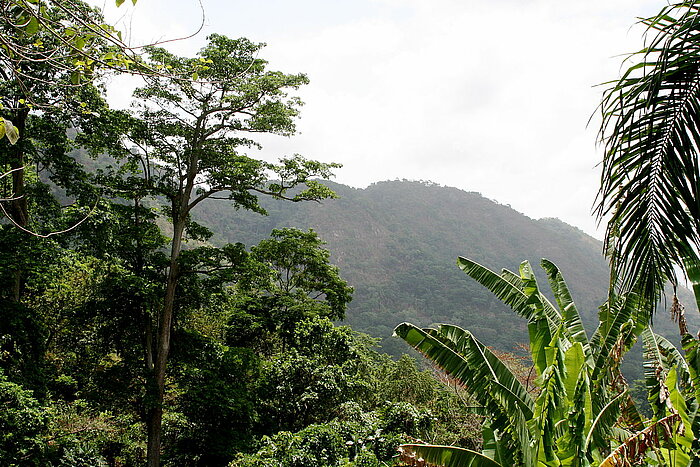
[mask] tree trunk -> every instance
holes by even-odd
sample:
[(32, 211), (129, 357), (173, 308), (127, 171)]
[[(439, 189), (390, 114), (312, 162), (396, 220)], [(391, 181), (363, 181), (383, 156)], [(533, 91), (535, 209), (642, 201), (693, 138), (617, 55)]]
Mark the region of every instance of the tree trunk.
[[(149, 411), (147, 422), (148, 439), (147, 448), (147, 465), (150, 467), (158, 467), (160, 463), (161, 430), (162, 426), (162, 405), (154, 405)], [(162, 394), (161, 392), (160, 403), (162, 404)]]
[(170, 346), (170, 341), (176, 289), (179, 277), (179, 267), (178, 262), (185, 225), (185, 216), (177, 216), (174, 220), (174, 229), (171, 250), (170, 266), (167, 278), (166, 289), (163, 305), (159, 319), (159, 324), (153, 371), (152, 387), (153, 397), (149, 402), (151, 406), (148, 411), (147, 424), (148, 432), (147, 463), (148, 467), (159, 467), (160, 463), (161, 434), (162, 428), (163, 403), (165, 391), (164, 385), (167, 362)]

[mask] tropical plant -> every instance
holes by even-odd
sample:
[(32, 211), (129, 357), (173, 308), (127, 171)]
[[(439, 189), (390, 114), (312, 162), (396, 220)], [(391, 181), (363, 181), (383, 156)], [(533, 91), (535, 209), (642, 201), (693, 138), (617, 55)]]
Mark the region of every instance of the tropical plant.
[[(698, 410), (700, 399), (700, 337), (694, 337), (688, 330), (682, 306), (676, 300), (672, 309), (680, 330), (683, 355), (670, 341), (655, 333), (650, 326), (642, 334), (644, 344), (646, 389), (650, 406), (653, 411), (652, 421), (674, 435), (674, 443), (662, 443), (653, 454), (656, 461), (662, 464), (667, 463), (681, 467), (700, 464), (700, 458), (700, 415)], [(610, 458), (622, 458), (626, 451), (643, 455), (647, 448), (648, 437), (641, 436), (631, 440), (611, 454)], [(688, 267), (687, 273), (692, 284), (697, 304), (700, 305), (700, 267)]]
[(700, 213), (698, 149), (700, 145), (700, 18), (700, 1), (692, 0), (673, 3), (663, 8), (659, 14), (641, 21), (647, 28), (645, 33), (646, 47), (627, 57), (628, 69), (605, 91), (600, 108), (603, 118), (599, 136), (605, 146), (601, 185), (598, 197), (597, 212), (599, 218), (610, 215), (607, 233), (608, 239), (619, 235), (619, 258), (615, 268), (626, 290), (636, 285), (648, 299), (654, 299), (668, 278), (675, 285), (677, 281), (674, 268), (683, 267), (686, 262), (698, 263), (700, 244)]
[[(519, 275), (504, 269), (500, 275), (468, 259), (459, 257), (458, 266), (528, 321), (531, 355), (539, 390), (533, 395), (493, 353), (469, 332), (453, 325), (441, 325), (436, 328), (422, 329), (406, 322), (398, 326), (394, 332), (466, 388), (479, 405), (472, 410), (484, 416), (482, 453), (455, 447), (414, 444), (401, 446), (401, 458), (412, 465), (472, 466), (565, 466), (618, 465), (614, 461), (621, 452), (617, 447), (632, 445), (640, 438), (655, 448), (670, 438), (672, 443), (683, 437), (678, 416), (660, 418), (650, 425), (645, 425), (632, 400), (619, 368), (622, 357), (646, 328), (651, 309), (635, 291), (617, 296), (613, 291), (599, 310), (600, 324), (589, 340), (567, 286), (557, 266), (547, 260), (541, 260), (556, 301), (556, 307), (541, 293), (529, 262), (522, 262)], [(631, 451), (624, 451), (625, 456), (632, 457)]]

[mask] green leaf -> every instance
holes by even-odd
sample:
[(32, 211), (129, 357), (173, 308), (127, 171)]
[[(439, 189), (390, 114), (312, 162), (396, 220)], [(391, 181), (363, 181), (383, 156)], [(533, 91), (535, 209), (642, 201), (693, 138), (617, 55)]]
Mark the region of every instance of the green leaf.
[(642, 335), (644, 346), (644, 372), (648, 399), (656, 418), (662, 418), (666, 409), (664, 402), (660, 400), (660, 395), (663, 390), (662, 386), (670, 369), (675, 367), (678, 376), (688, 388), (695, 384), (691, 380), (688, 364), (676, 347), (663, 337), (657, 334), (649, 327), (643, 331)]
[(609, 443), (611, 431), (614, 426), (618, 421), (621, 411), (621, 402), (627, 395), (624, 391), (612, 399), (607, 402), (595, 415), (595, 419), (591, 423), (584, 445), (586, 451), (592, 446), (601, 446)]
[[(590, 387), (587, 371), (583, 371), (578, 374), (578, 378), (569, 396), (568, 410), (565, 421), (559, 424), (564, 426), (565, 433), (556, 440), (557, 450), (557, 457), (560, 461), (562, 467), (580, 467), (588, 465), (587, 456), (588, 448), (585, 442), (586, 433), (590, 429), (592, 414), (592, 407)], [(583, 355), (580, 351), (580, 369), (584, 369)], [(567, 354), (567, 360), (572, 359)]]
[(552, 333), (551, 321), (545, 311), (545, 303), (547, 300), (541, 294), (535, 277), (529, 262), (525, 261), (520, 265), (520, 274), (523, 285), (523, 291), (526, 297), (526, 303), (532, 306), (534, 313), (528, 324), (528, 330), (530, 338), (530, 349), (533, 362), (538, 375), (542, 375), (553, 362), (552, 353), (548, 351), (548, 347), (558, 345), (561, 332), (561, 320), (557, 313), (557, 327)]
[(485, 372), (476, 378), (492, 378), (523, 402), (527, 408), (526, 413), (530, 414), (535, 404), (527, 390), (506, 365), (487, 347), (480, 342), (468, 331), (454, 325), (440, 324), (436, 330), (428, 328), (427, 332), (430, 336), (435, 337), (442, 343), (450, 348), (461, 356), (467, 358), (469, 363), (478, 367), (479, 371)]
[[(524, 282), (521, 277), (509, 271), (505, 271), (500, 275), (482, 265), (464, 257), (459, 257), (457, 261), (458, 266), (468, 275), (489, 290), (497, 297), (517, 313), (530, 321), (539, 318), (541, 310), (532, 307), (533, 294), (527, 296), (524, 291)], [(543, 308), (551, 333), (555, 333), (559, 326), (561, 317), (557, 311), (546, 298), (540, 296), (539, 303)]]
[(596, 387), (600, 387), (612, 368), (619, 366), (620, 358), (635, 343), (637, 338), (647, 326), (651, 310), (643, 299), (635, 293), (630, 293), (617, 297), (613, 297), (613, 302), (604, 304), (599, 315), (601, 319), (598, 328), (591, 339), (595, 349), (594, 354), (595, 363), (592, 374), (591, 379)]
[[(700, 341), (689, 334), (685, 334), (682, 338), (681, 343), (683, 349), (685, 353), (685, 362), (687, 362), (687, 370), (690, 376), (691, 382), (691, 390), (695, 393), (696, 397), (700, 397)], [(683, 373), (678, 372), (683, 376)]]
[(696, 302), (696, 306), (700, 309), (700, 261), (697, 261), (695, 258), (687, 256), (683, 258), (683, 263), (685, 268), (686, 274), (690, 282), (691, 282), (692, 288)]
[(681, 420), (680, 426), (674, 431), (673, 436), (674, 445), (669, 450), (668, 457), (671, 461), (671, 465), (679, 467), (684, 467), (690, 465), (690, 455), (692, 451), (692, 446), (694, 438), (691, 428), (691, 423), (685, 398), (681, 391), (676, 369), (672, 368), (669, 372), (666, 382), (669, 392), (669, 398), (673, 407), (677, 412)]
[(584, 373), (583, 366), (585, 363), (585, 358), (582, 345), (580, 343), (576, 343), (569, 348), (565, 353), (565, 358), (564, 362), (565, 370), (565, 377), (564, 382), (567, 398), (572, 401), (581, 374)]
[(116, 2), (115, 2), (117, 7), (119, 7), (123, 4), (125, 0), (116, 0)]
[(502, 467), (500, 464), (480, 453), (466, 449), (447, 446), (407, 444), (399, 446), (399, 459), (403, 462), (413, 466), (419, 466), (431, 467), (435, 466), (448, 467)]
[(4, 119), (4, 131), (5, 135), (9, 141), (12, 145), (16, 144), (19, 139), (20, 135), (19, 134), (19, 130), (13, 125), (11, 121)]
[(482, 427), (482, 437), (483, 441), (482, 454), (497, 462), (502, 465), (513, 465), (513, 460), (512, 455), (507, 451), (507, 447), (503, 445), (501, 440), (493, 430), (490, 422), (487, 417), (484, 421)]
[(548, 360), (548, 350), (553, 340), (552, 335), (545, 319), (538, 319), (528, 323), (528, 332), (530, 343), (530, 352), (534, 367), (538, 376), (542, 375), (546, 370), (550, 363)]
[(39, 23), (36, 17), (32, 16), (29, 21), (25, 27), (25, 32), (30, 36), (31, 36), (35, 35), (38, 31), (39, 27)]
[(564, 355), (559, 345), (553, 344), (547, 351), (547, 359), (550, 363), (540, 377), (542, 389), (536, 401), (535, 410), (532, 420), (528, 421), (528, 425), (533, 437), (537, 451), (537, 460), (544, 465), (556, 465), (556, 450), (555, 441), (557, 437), (557, 425), (564, 417), (567, 406), (566, 390), (563, 379), (565, 371), (564, 360)]
[(555, 298), (561, 312), (565, 327), (564, 330), (571, 341), (579, 343), (582, 346), (587, 363), (592, 367), (594, 363), (587, 335), (579, 314), (566, 283), (560, 271), (556, 265), (548, 260), (542, 258), (541, 266), (547, 273), (551, 288), (555, 296)]
[(527, 428), (527, 421), (532, 418), (534, 404), (526, 390), (513, 374), (495, 355), (468, 332), (454, 326), (443, 325), (436, 329), (423, 330), (409, 323), (404, 323), (395, 328), (395, 335), (399, 336), (452, 377), (461, 382), (478, 403), (486, 408), (494, 430), (498, 430), (515, 459), (522, 457), (526, 465), (532, 459), (531, 438)]

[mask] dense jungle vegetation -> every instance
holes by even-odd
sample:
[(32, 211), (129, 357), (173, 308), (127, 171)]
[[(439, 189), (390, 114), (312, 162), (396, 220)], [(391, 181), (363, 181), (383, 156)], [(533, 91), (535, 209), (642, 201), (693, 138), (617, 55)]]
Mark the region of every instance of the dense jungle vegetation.
[[(342, 320), (354, 291), (341, 276), (317, 234), (307, 229), (275, 229), (254, 243), (208, 241), (214, 233), (193, 219), (202, 202), (217, 202), (264, 215), (263, 197), (298, 203), (337, 196), (317, 179), (330, 177), (337, 166), (292, 156), (271, 164), (246, 155), (256, 133), (293, 134), (300, 101), (291, 94), (308, 78), (269, 70), (258, 43), (213, 34), (197, 58), (179, 57), (153, 46), (142, 56), (131, 56), (96, 11), (79, 2), (42, 4), (19, 1), (3, 5), (3, 33), (8, 39), (2, 55), (2, 205), (0, 287), (0, 465), (377, 465), (394, 462), (399, 444), (418, 438), (475, 448), (479, 447), (478, 421), (466, 413), (462, 394), (406, 356), (394, 360), (378, 352), (375, 339), (334, 323)], [(110, 110), (97, 84), (106, 71), (141, 75), (145, 84), (134, 93), (138, 103), (130, 112)]]
[[(237, 240), (247, 244), (255, 244), (268, 236), (271, 230), (285, 228), (313, 229), (326, 243), (332, 259), (355, 290), (343, 323), (380, 339), (381, 350), (397, 357), (406, 351), (405, 344), (391, 336), (397, 323), (407, 321), (423, 326), (439, 323), (454, 323), (468, 329), (489, 345), (503, 352), (517, 351), (528, 342), (527, 323), (516, 316), (484, 287), (466, 277), (455, 265), (455, 259), (462, 254), (486, 265), (516, 269), (524, 258), (537, 265), (542, 257), (553, 261), (564, 271), (587, 331), (593, 332), (598, 324), (598, 308), (608, 293), (609, 267), (602, 253), (603, 243), (556, 219), (533, 220), (505, 205), (501, 205), (478, 194), (418, 181), (397, 180), (377, 183), (361, 190), (332, 182), (325, 182), (341, 198), (317, 204), (295, 204), (269, 199), (261, 201), (269, 215), (236, 211), (226, 203), (208, 202), (195, 214), (195, 218), (216, 233), (210, 241), (215, 245)], [(640, 345), (626, 355), (622, 368), (630, 381), (643, 379), (643, 357)], [(678, 327), (663, 313), (654, 320), (655, 330), (668, 339), (677, 340)], [(695, 312), (693, 294), (682, 287), (678, 295), (688, 309), (687, 316), (691, 329), (700, 326), (700, 316)], [(546, 282), (547, 276), (537, 268), (534, 272), (540, 282)], [(546, 289), (542, 291), (553, 301), (555, 297)]]
[[(136, 56), (95, 10), (80, 2), (8, 0), (2, 3), (0, 62), (0, 312), (0, 465), (86, 465), (377, 466), (400, 465), (485, 466), (700, 465), (700, 339), (692, 334), (680, 300), (700, 302), (699, 230), (700, 64), (697, 60), (700, 2), (681, 2), (646, 20), (650, 45), (632, 57), (637, 60), (603, 95), (601, 137), (605, 150), (598, 214), (611, 216), (605, 244), (609, 265), (597, 260), (602, 245), (555, 220), (534, 221), (473, 194), (416, 182), (379, 183), (363, 191), (324, 181), (341, 167), (295, 155), (270, 162), (253, 158), (258, 133), (293, 136), (301, 103), (294, 92), (309, 82), (305, 75), (279, 72), (265, 61), (263, 45), (212, 33), (197, 57), (179, 57), (155, 45)], [(143, 78), (130, 111), (112, 110), (103, 97), (102, 75), (127, 72)], [(389, 329), (431, 363), (402, 354), (401, 340), (387, 340)], [(659, 327), (664, 291), (676, 323)], [(637, 371), (631, 387), (621, 370), (626, 353)], [(693, 286), (694, 297), (684, 298), (678, 287), (680, 270)], [(638, 340), (644, 344), (643, 364), (629, 353)], [(459, 205), (474, 215), (454, 226)], [(521, 266), (496, 272), (488, 267), (514, 264)], [(493, 328), (501, 320), (513, 333)], [(522, 258), (540, 262), (542, 273)]]

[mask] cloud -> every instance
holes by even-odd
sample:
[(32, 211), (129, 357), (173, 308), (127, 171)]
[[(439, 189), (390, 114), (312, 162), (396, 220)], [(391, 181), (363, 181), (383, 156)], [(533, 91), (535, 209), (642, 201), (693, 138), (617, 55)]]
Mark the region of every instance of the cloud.
[[(661, 5), (657, 2), (634, 0), (563, 2), (552, 0), (366, 0), (329, 2), (320, 0), (204, 2), (208, 27), (198, 40), (174, 45), (191, 54), (203, 44), (203, 36), (212, 31), (267, 42), (263, 55), (274, 69), (308, 73), (312, 83), (299, 93), (306, 103), (298, 125), (301, 135), (291, 138), (264, 137), (266, 159), (281, 154), (300, 153), (311, 158), (344, 163), (337, 180), (363, 187), (375, 181), (394, 178), (427, 179), (486, 195), (534, 217), (558, 217), (601, 237), (590, 214), (598, 184), (596, 165), (603, 155), (595, 145), (597, 119), (586, 129), (603, 90), (592, 86), (618, 76), (621, 59), (612, 57), (641, 47), (640, 28), (631, 28), (635, 17), (653, 15)], [(137, 4), (155, 15), (134, 12), (134, 29), (147, 27), (152, 38), (169, 37), (193, 30), (197, 2), (166, 3), (159, 0), (142, 0)]]

